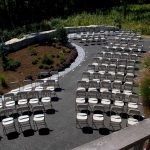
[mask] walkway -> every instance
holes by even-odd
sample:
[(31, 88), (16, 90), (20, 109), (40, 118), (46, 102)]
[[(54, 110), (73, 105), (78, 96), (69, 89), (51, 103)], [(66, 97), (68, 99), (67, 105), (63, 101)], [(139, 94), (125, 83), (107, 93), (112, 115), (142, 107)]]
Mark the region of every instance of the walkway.
[[(72, 71), (65, 75), (60, 78), (60, 85), (63, 89), (59, 94), (58, 92), (59, 101), (55, 102), (54, 103), (54, 107), (56, 110), (55, 114), (51, 114), (47, 116), (46, 120), (48, 126), (51, 131), (48, 135), (41, 135), (40, 136), (38, 132), (35, 132), (33, 136), (25, 137), (24, 137), (22, 133), (18, 138), (12, 140), (8, 140), (6, 136), (1, 139), (0, 144), (0, 150), (69, 150), (86, 143), (103, 136), (98, 133), (98, 131), (94, 131), (90, 134), (86, 134), (82, 132), (82, 130), (76, 128), (75, 123), (76, 125), (75, 118), (75, 92), (77, 84), (77, 80), (80, 80), (82, 72), (87, 69), (87, 64), (90, 64), (92, 61), (92, 59), (97, 53), (100, 49), (100, 46), (94, 46), (88, 46), (84, 47), (86, 52), (85, 59), (81, 64)], [(145, 49), (148, 49), (150, 39), (145, 39), (144, 41)], [(3, 133), (1, 126), (0, 127), (0, 135), (4, 134)], [(82, 46), (81, 44), (77, 43), (78, 44)]]

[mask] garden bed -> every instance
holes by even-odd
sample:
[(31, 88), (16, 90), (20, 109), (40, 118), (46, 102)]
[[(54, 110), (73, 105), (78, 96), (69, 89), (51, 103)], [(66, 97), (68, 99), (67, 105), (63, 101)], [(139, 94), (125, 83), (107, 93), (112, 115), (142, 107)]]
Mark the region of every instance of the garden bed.
[[(12, 59), (21, 63), (20, 67), (18, 67), (15, 71), (11, 71), (9, 70), (3, 71), (1, 67), (0, 70), (0, 74), (1, 74), (5, 77), (7, 85), (8, 83), (8, 86), (10, 82), (18, 81), (22, 82), (27, 76), (31, 75), (34, 80), (38, 78), (38, 74), (41, 72), (46, 71), (54, 71), (56, 70), (61, 71), (65, 69), (67, 67), (74, 61), (77, 56), (77, 52), (74, 47), (72, 47), (69, 45), (63, 46), (62, 44), (58, 43), (53, 43), (51, 44), (46, 42), (44, 43), (43, 43), (31, 45), (27, 47), (17, 51), (9, 54), (7, 58)], [(9, 86), (8, 88), (2, 88), (0, 89), (0, 93), (4, 93), (10, 90)]]

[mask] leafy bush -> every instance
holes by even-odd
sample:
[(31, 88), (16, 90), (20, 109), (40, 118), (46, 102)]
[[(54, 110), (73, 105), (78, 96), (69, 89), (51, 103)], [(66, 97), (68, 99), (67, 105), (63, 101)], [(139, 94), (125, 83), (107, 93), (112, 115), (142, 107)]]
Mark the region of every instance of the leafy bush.
[(35, 65), (40, 61), (36, 58), (33, 58), (32, 63), (34, 65)]
[(9, 87), (8, 86), (4, 75), (0, 74), (0, 87), (5, 88)]
[(7, 70), (14, 71), (19, 67), (21, 66), (21, 62), (17, 61), (15, 61), (12, 59), (8, 59), (6, 64), (5, 65), (5, 69)]
[(33, 56), (37, 55), (37, 51), (35, 47), (31, 46), (28, 47), (28, 48), (31, 54), (31, 56)]
[(149, 104), (150, 104), (150, 68), (148, 69), (146, 69), (143, 73), (142, 71), (142, 76), (140, 80), (140, 86), (139, 84), (140, 90), (140, 94), (144, 103)]
[(45, 64), (40, 64), (39, 67), (41, 69), (50, 69), (50, 66)]
[(43, 63), (41, 64), (49, 65), (53, 63), (53, 60), (51, 55), (49, 54), (45, 54), (42, 58), (41, 62)]
[(150, 51), (146, 53), (143, 58), (141, 62), (142, 62), (142, 66), (143, 68), (147, 68), (150, 67)]
[(57, 28), (55, 34), (57, 41), (62, 43), (65, 44), (69, 41), (68, 40), (66, 29), (62, 27), (58, 27), (60, 28)]
[(52, 19), (51, 22), (51, 27), (54, 29), (62, 26), (62, 24), (61, 19), (57, 18), (56, 19)]

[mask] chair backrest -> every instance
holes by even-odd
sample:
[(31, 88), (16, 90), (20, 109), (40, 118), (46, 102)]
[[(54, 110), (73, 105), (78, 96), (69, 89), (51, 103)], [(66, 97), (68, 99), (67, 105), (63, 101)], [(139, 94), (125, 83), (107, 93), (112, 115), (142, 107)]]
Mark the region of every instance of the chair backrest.
[(111, 58), (112, 56), (112, 52), (105, 52), (105, 58)]
[(23, 84), (26, 85), (31, 84), (32, 87), (32, 83), (33, 81), (29, 79), (25, 80), (24, 79)]
[(76, 98), (86, 98), (86, 91), (76, 91)]
[(83, 72), (82, 74), (82, 78), (85, 78), (90, 79), (90, 73), (88, 72)]
[(76, 108), (77, 106), (77, 111), (81, 112), (81, 111), (85, 110), (88, 111), (88, 104), (77, 104)]
[(32, 107), (32, 111), (34, 115), (36, 112), (41, 112), (41, 110), (44, 114), (44, 110), (45, 110), (43, 105), (39, 105), (41, 104), (37, 105), (36, 105)]
[(125, 82), (133, 82), (134, 80), (134, 76), (132, 76), (128, 74), (125, 76)]
[(116, 112), (114, 113), (119, 114), (123, 112), (123, 107), (113, 106), (111, 108), (111, 112)]
[(111, 63), (108, 67), (108, 71), (114, 71), (115, 73), (116, 69), (116, 65), (114, 64), (111, 65)]
[(82, 87), (87, 88), (87, 84), (86, 81), (79, 80), (77, 83), (77, 87)]
[(125, 59), (119, 59), (118, 61), (118, 65), (125, 65), (126, 67), (127, 60)]
[(95, 111), (99, 111), (104, 112), (105, 110), (104, 106), (99, 104), (95, 105), (93, 107), (93, 113)]
[(90, 91), (87, 93), (87, 97), (90, 98), (97, 98), (98, 94), (98, 91)]
[(131, 90), (132, 92), (133, 88), (133, 83), (131, 82), (125, 82), (123, 86), (124, 86), (124, 90)]
[(110, 59), (108, 58), (103, 58), (102, 63), (105, 64), (109, 64), (110, 63)]
[[(102, 88), (106, 88), (110, 89), (111, 87), (111, 81), (110, 80), (108, 81), (104, 80), (100, 82), (102, 83), (100, 84)], [(109, 81), (110, 81), (110, 82), (109, 83)]]
[(128, 60), (127, 62), (127, 66), (135, 66), (135, 60)]
[(51, 97), (51, 91), (49, 90), (42, 90), (41, 93), (41, 97)]
[(36, 86), (40, 86), (44, 84), (44, 80), (40, 79), (37, 79), (34, 81), (35, 85)]
[(28, 94), (28, 98), (39, 98), (39, 92), (37, 91), (30, 91)]
[(112, 93), (110, 92), (105, 91), (101, 93), (101, 99), (111, 99), (112, 97)]
[(92, 71), (95, 72), (95, 65), (90, 65), (92, 64), (88, 65), (87, 69)]
[(98, 71), (107, 71), (107, 66), (103, 64), (102, 64), (98, 66)]
[(113, 82), (112, 84), (112, 88), (115, 89), (120, 89), (121, 91), (122, 87), (122, 83), (120, 82)]
[(4, 94), (4, 101), (15, 100), (15, 96), (14, 93), (6, 93), (8, 94)]
[(118, 72), (115, 76), (115, 80), (124, 81), (124, 75), (122, 74), (118, 74)]
[(92, 79), (101, 79), (101, 77), (100, 73), (96, 72), (94, 72), (92, 76)]
[(47, 80), (46, 81), (44, 85), (47, 86), (54, 86), (55, 88), (55, 82), (56, 84), (55, 80), (49, 79)]
[(119, 72), (121, 72), (125, 73), (125, 66), (119, 65), (117, 68), (118, 73)]
[(96, 63), (100, 64), (102, 61), (102, 57), (95, 57), (94, 59), (93, 57), (93, 62)]
[(121, 93), (116, 93), (114, 97), (115, 97), (115, 100), (124, 101), (125, 101), (125, 94)]
[(126, 59), (126, 61), (129, 57), (129, 54), (127, 53), (122, 53), (121, 56), (122, 59)]
[(100, 87), (98, 82), (96, 81), (90, 80), (88, 84), (89, 89), (90, 87), (93, 88), (91, 87), (98, 89), (100, 88), (98, 87)]
[(7, 117), (13, 114), (14, 110), (13, 108), (4, 108), (0, 110), (0, 116), (7, 116)]
[(23, 115), (24, 111), (25, 112), (29, 113), (30, 109), (28, 106), (21, 106), (17, 107), (17, 110), (18, 114)]
[(18, 101), (20, 99), (27, 99), (28, 97), (28, 92), (27, 92), (21, 91), (23, 92), (19, 92), (17, 93), (17, 97)]
[(128, 115), (131, 116), (137, 115), (141, 115), (141, 112), (137, 109), (129, 109), (128, 111)]
[(139, 103), (139, 96), (135, 94), (133, 94), (129, 96), (129, 98), (130, 102)]
[(110, 64), (117, 64), (118, 59), (116, 58), (111, 58), (110, 60)]

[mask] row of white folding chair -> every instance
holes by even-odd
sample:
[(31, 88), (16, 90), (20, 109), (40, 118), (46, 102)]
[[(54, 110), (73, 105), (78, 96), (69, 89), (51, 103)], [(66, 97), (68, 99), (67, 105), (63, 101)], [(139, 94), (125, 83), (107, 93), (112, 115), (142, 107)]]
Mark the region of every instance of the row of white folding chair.
[(52, 92), (49, 90), (43, 90), (40, 92), (36, 91), (24, 92), (19, 92), (16, 96), (12, 93), (5, 94), (4, 97), (4, 98), (1, 104), (1, 108), (10, 107), (16, 108), (17, 105), (22, 105), (33, 106), (33, 105), (41, 103), (42, 103), (46, 108), (49, 104), (52, 108), (51, 97), (56, 95), (52, 95)]
[[(4, 110), (0, 112), (1, 116), (3, 115), (7, 118), (3, 119), (2, 118), (2, 123), (4, 134), (7, 135), (9, 130), (10, 133), (10, 131), (12, 132), (17, 131), (16, 124), (17, 123), (18, 125), (19, 129), (19, 133), (21, 130), (23, 133), (24, 129), (22, 128), (30, 127), (30, 129), (32, 129), (31, 120), (31, 116), (30, 118), (29, 111), (30, 111), (28, 107), (24, 106), (17, 108), (17, 112), (19, 115), (18, 119), (17, 117), (17, 121), (16, 123), (16, 120), (12, 116), (13, 110), (9, 108), (5, 109)], [(41, 129), (41, 126), (47, 127), (45, 119), (44, 109), (43, 105), (37, 105), (32, 108), (33, 115), (32, 118), (34, 131), (35, 130), (39, 130), (39, 126)], [(24, 114), (25, 112), (29, 114)]]
[(115, 75), (117, 72), (123, 72), (123, 74), (132, 73), (134, 76), (136, 68), (135, 66), (130, 66), (132, 65), (128, 66), (123, 65), (109, 64), (104, 64), (104, 63), (97, 65), (96, 66), (94, 62), (92, 65), (88, 65), (87, 69), (87, 73), (88, 71), (91, 75), (92, 74), (95, 72), (100, 72), (98, 73), (103, 74), (107, 72), (109, 73), (109, 72)]
[(100, 71), (102, 72), (96, 72), (92, 73), (92, 74), (88, 72), (84, 72), (83, 71), (81, 80), (84, 81), (89, 82), (91, 80), (99, 82), (103, 80), (108, 80), (112, 81), (112, 82), (116, 80), (118, 81), (118, 80), (122, 82), (129, 82), (127, 81), (132, 82), (134, 82), (134, 75), (133, 73), (129, 73), (125, 74), (124, 72), (118, 72), (116, 73), (112, 71), (107, 72), (103, 71), (104, 72)]
[(107, 52), (108, 51), (101, 51), (97, 53), (97, 57), (99, 58), (103, 57), (101, 58), (113, 58), (120, 59), (133, 60), (137, 61), (138, 59), (138, 55), (134, 53), (130, 53), (132, 54), (128, 53), (115, 52), (111, 51)]
[(87, 91), (96, 90), (94, 91), (99, 90), (101, 92), (108, 90), (107, 91), (113, 90), (112, 91), (114, 90), (112, 89), (118, 89), (120, 91), (127, 90), (132, 91), (133, 89), (133, 82), (126, 82), (122, 83), (124, 82), (118, 80), (114, 80), (112, 83), (111, 80), (104, 80), (106, 79), (103, 80), (99, 82), (91, 80), (88, 82), (82, 80), (78, 81), (77, 86), (77, 90), (83, 90)]
[[(121, 113), (123, 113), (123, 109), (121, 107), (113, 106), (112, 106), (110, 110), (110, 127), (111, 125), (114, 131), (116, 128), (116, 127), (120, 129), (122, 128), (121, 124), (122, 122), (122, 118)], [(79, 104), (81, 105), (77, 105), (76, 119), (76, 123), (77, 127), (78, 127), (78, 124), (81, 129), (81, 126), (79, 125), (83, 124), (89, 125), (89, 120), (88, 109), (88, 105), (86, 104)], [(92, 119), (92, 128), (93, 126), (97, 128), (97, 124), (100, 125), (104, 125), (105, 127), (104, 120), (105, 122), (104, 110), (104, 106), (102, 105), (95, 105), (93, 110)], [(133, 111), (135, 114), (136, 115), (140, 113), (138, 110), (133, 110), (131, 109), (128, 111), (129, 117), (127, 120), (127, 126), (132, 125), (134, 125), (138, 123), (139, 122), (138, 120), (133, 118), (134, 116)], [(132, 116), (130, 113), (132, 110)], [(113, 113), (112, 115), (112, 112), (115, 112), (115, 114)]]

